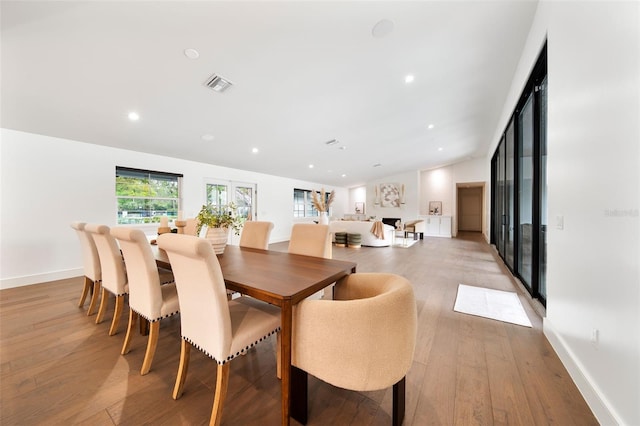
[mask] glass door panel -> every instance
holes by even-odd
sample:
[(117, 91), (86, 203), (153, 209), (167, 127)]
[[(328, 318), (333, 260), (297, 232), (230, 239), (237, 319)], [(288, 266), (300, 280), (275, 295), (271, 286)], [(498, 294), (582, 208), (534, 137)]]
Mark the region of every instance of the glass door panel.
[[(245, 220), (252, 220), (256, 218), (255, 201), (256, 184), (229, 181), (213, 180), (206, 180), (205, 183), (206, 202), (218, 207), (224, 206), (231, 202), (235, 203), (237, 210), (237, 214)], [(229, 239), (229, 244), (239, 244), (239, 236), (232, 232), (230, 232)]]
[(518, 125), (519, 135), (518, 139), (519, 149), (518, 195), (519, 215), (519, 244), (517, 269), (524, 285), (531, 291), (532, 287), (533, 229), (533, 178), (534, 164), (533, 160), (534, 136), (534, 96), (532, 92), (518, 116)]
[(514, 270), (514, 218), (515, 214), (514, 207), (514, 147), (515, 131), (513, 117), (507, 128), (505, 135), (505, 158), (506, 162), (505, 177), (505, 183), (504, 214), (506, 215), (505, 228), (505, 243), (504, 258), (507, 265), (510, 269)]
[(505, 147), (504, 136), (503, 136), (499, 145), (498, 154), (497, 166), (496, 199), (497, 203), (496, 217), (498, 222), (497, 233), (497, 247), (498, 251), (503, 258), (505, 257), (505, 237), (506, 217), (504, 205), (505, 193)]
[(546, 301), (546, 239), (548, 218), (547, 217), (547, 179), (546, 175), (547, 153), (547, 136), (546, 132), (547, 124), (547, 78), (546, 75), (540, 86), (539, 97), (540, 100), (539, 105), (539, 133), (540, 155), (540, 218), (539, 241), (539, 281), (538, 292), (540, 297)]

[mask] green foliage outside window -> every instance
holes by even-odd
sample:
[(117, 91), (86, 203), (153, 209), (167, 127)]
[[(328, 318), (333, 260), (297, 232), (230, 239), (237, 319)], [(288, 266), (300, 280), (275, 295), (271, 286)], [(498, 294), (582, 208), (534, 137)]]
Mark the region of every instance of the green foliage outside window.
[(176, 219), (178, 214), (179, 192), (179, 175), (173, 175), (157, 172), (122, 168), (116, 167), (116, 195), (118, 207), (118, 224), (130, 224), (159, 223), (161, 216), (166, 216), (171, 220)]

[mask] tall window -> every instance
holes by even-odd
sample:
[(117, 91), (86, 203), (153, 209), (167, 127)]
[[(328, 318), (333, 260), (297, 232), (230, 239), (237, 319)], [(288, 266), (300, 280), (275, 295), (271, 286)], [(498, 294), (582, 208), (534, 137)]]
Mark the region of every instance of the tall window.
[(181, 174), (177, 174), (120, 167), (116, 167), (116, 196), (118, 208), (117, 213), (117, 224), (139, 224), (160, 222), (160, 216), (168, 216), (170, 220), (177, 218), (179, 207), (179, 193)]
[[(317, 209), (313, 206), (312, 199), (311, 190), (294, 189), (294, 218), (311, 217), (318, 217), (319, 215)], [(328, 194), (325, 194), (325, 198), (328, 198)]]

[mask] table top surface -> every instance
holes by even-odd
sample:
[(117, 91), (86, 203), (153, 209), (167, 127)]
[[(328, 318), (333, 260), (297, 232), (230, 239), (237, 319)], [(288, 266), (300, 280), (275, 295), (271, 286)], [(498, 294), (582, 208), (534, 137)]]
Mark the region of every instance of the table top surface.
[[(223, 254), (217, 256), (220, 264), (227, 288), (278, 305), (284, 300), (294, 304), (324, 288), (344, 276), (355, 271), (357, 264), (353, 262), (298, 255), (284, 252), (244, 248), (228, 245)], [(152, 246), (156, 259), (160, 266), (171, 267), (166, 252), (156, 246)]]

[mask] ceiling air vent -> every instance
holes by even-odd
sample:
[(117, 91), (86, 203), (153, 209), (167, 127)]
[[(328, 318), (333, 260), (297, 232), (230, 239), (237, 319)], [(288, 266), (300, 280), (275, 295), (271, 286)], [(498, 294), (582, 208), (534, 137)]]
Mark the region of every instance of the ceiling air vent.
[(327, 144), (325, 145), (331, 146), (335, 145), (339, 143), (339, 141), (335, 139), (331, 139), (333, 140), (330, 140), (324, 143)]
[(233, 83), (215, 74), (206, 81), (206, 86), (217, 92), (222, 92), (229, 88)]

